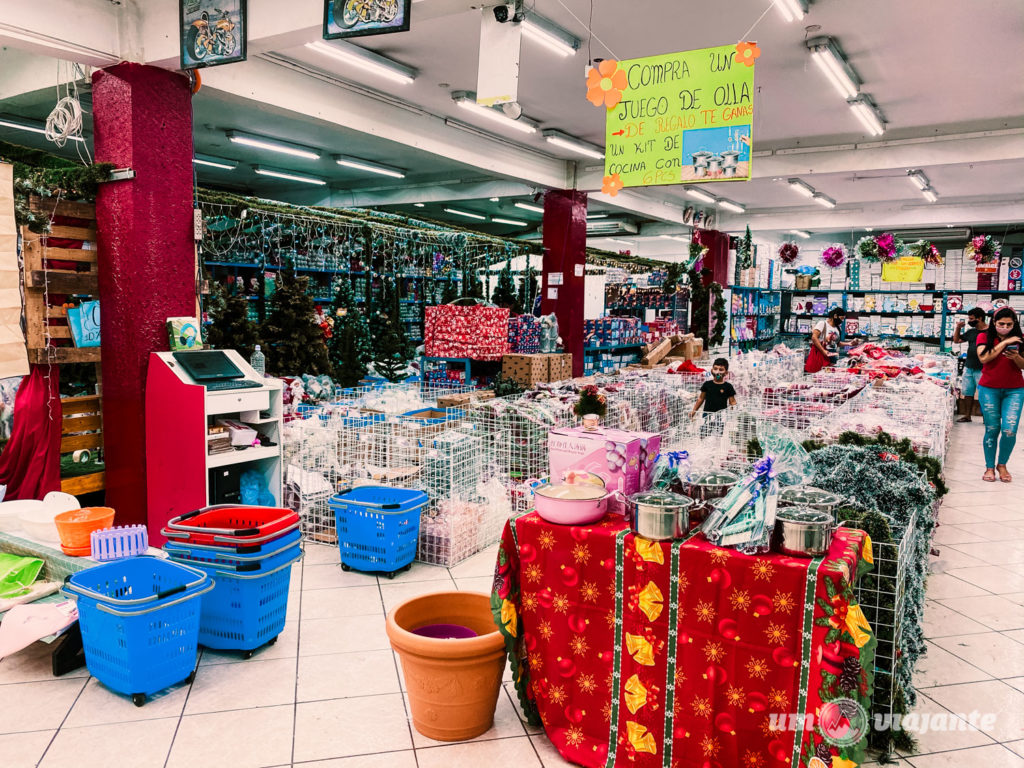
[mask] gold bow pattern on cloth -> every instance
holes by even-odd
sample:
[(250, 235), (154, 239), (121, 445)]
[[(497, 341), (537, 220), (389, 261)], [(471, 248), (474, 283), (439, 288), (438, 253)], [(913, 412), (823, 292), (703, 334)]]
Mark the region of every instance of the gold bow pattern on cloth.
[(654, 653), (652, 644), (642, 636), (626, 633), (626, 644), (628, 652), (638, 664), (646, 666), (655, 666)]
[(657, 542), (636, 538), (635, 543), (636, 552), (644, 562), (652, 562), (661, 565), (665, 564), (662, 546)]
[(654, 622), (661, 614), (663, 610), (663, 594), (653, 582), (648, 582), (647, 586), (638, 595), (640, 609), (647, 617), (649, 621)]
[(630, 744), (636, 752), (646, 752), (652, 754), (657, 754), (657, 749), (655, 737), (650, 733), (646, 727), (638, 723), (631, 721), (627, 721), (627, 737)]
[(846, 626), (848, 631), (853, 638), (857, 648), (862, 648), (870, 641), (872, 634), (871, 626), (865, 616), (860, 605), (856, 603), (851, 603), (846, 614)]
[(647, 704), (648, 691), (639, 679), (638, 675), (636, 673), (625, 682), (625, 699), (626, 705), (630, 713), (634, 714), (640, 709)]

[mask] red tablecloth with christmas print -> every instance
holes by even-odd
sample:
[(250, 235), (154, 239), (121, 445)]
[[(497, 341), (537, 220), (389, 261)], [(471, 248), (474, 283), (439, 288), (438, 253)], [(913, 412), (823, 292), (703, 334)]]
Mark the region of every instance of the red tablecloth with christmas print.
[(852, 594), (856, 575), (870, 567), (870, 541), (863, 531), (840, 528), (827, 557), (808, 559), (771, 554), (748, 555), (714, 546), (698, 533), (685, 541), (651, 542), (631, 534), (622, 518), (613, 514), (590, 526), (553, 526), (531, 512), (508, 521), (499, 551), (491, 603), (506, 639), (521, 704), (530, 721), (541, 723), (564, 759), (593, 768), (624, 764), (644, 768), (799, 768), (854, 768), (863, 758), (865, 718), (849, 702), (868, 707), (875, 640)]

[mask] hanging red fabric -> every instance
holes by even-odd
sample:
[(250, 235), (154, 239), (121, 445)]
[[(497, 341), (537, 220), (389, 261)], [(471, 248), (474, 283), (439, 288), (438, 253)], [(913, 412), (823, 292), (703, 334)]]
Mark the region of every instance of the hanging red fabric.
[(0, 483), (7, 485), (5, 500), (29, 499), (42, 499), (46, 493), (60, 490), (60, 450), (62, 414), (59, 392), (59, 368), (55, 366), (32, 365), (29, 375), (23, 379), (16, 396), (11, 437), (0, 455)]

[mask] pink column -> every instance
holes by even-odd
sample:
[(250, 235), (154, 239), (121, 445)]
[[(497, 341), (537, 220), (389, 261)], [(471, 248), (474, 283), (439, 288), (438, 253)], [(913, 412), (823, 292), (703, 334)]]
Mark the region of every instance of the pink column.
[(192, 128), (189, 81), (180, 74), (140, 64), (122, 63), (93, 74), (94, 141), (96, 161), (134, 170), (135, 179), (101, 184), (97, 204), (102, 347), (102, 398), (107, 504), (116, 510), (118, 524), (146, 523), (145, 384), (149, 353), (169, 349), (165, 321), (171, 317), (195, 315), (195, 254), (192, 236)]
[[(571, 190), (555, 190), (547, 192), (544, 199), (542, 309), (543, 314), (555, 313), (566, 351), (573, 354), (573, 375), (577, 377), (583, 374), (585, 268), (587, 193)], [(552, 285), (549, 281), (552, 274), (561, 274), (561, 285)], [(556, 288), (558, 292), (557, 300), (549, 298), (549, 291)]]

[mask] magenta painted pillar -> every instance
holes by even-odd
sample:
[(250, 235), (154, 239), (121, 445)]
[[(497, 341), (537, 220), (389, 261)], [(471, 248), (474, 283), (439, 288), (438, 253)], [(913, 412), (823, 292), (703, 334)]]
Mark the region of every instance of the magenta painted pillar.
[(102, 349), (102, 400), (107, 504), (115, 509), (117, 524), (146, 523), (146, 474), (144, 386), (149, 352), (169, 349), (165, 322), (168, 317), (195, 315), (195, 254), (192, 236), (192, 131), (189, 80), (176, 73), (140, 64), (122, 63), (93, 74), (93, 103), (95, 160), (135, 171), (135, 179), (101, 183), (97, 203)]
[[(583, 374), (585, 271), (587, 193), (571, 190), (554, 190), (547, 192), (544, 199), (542, 309), (543, 314), (555, 313), (558, 319), (559, 331), (567, 351), (573, 354), (573, 376), (577, 377)], [(551, 291), (557, 289), (557, 298), (550, 298)]]

